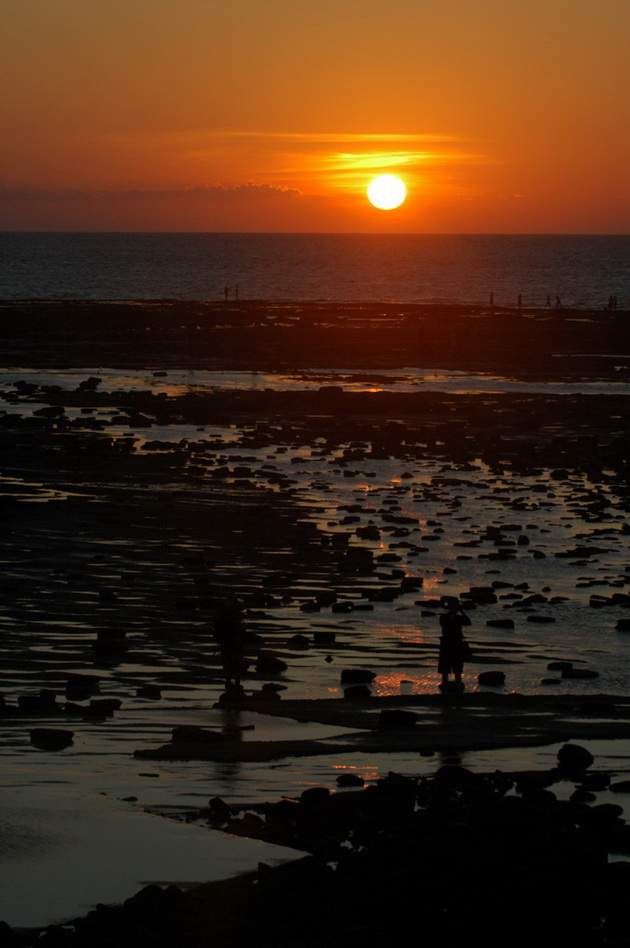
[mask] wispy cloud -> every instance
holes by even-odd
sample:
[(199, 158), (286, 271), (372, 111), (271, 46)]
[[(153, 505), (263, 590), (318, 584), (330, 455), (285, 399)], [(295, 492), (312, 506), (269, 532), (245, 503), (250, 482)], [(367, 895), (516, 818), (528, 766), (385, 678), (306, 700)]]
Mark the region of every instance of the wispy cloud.
[(280, 185), (310, 193), (324, 194), (328, 190), (361, 191), (365, 186), (365, 174), (404, 169), (407, 176), (422, 175), (429, 169), (466, 161), (477, 162), (485, 160), (472, 144), (452, 135), (435, 133), (318, 131), (314, 132), (268, 131), (257, 129), (184, 129), (168, 135), (136, 133), (103, 137), (98, 144), (106, 153), (115, 155), (119, 162), (129, 156), (135, 160), (139, 154), (159, 155), (167, 159), (171, 167), (184, 169), (188, 180), (204, 184), (237, 186), (245, 180)]
[(299, 189), (250, 182), (232, 187), (219, 185), (211, 186), (198, 186), (180, 189), (123, 189), (115, 190), (93, 189), (56, 189), (0, 188), (0, 203), (13, 202), (83, 202), (109, 200), (115, 201), (119, 200), (162, 201), (166, 199), (185, 201), (194, 201), (219, 202), (223, 203), (258, 200), (281, 200), (301, 195)]

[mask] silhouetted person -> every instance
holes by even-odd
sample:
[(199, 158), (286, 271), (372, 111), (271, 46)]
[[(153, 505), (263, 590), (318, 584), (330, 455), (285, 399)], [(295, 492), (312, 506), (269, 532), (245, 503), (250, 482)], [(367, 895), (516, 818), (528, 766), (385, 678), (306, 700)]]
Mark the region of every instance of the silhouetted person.
[(226, 692), (229, 696), (242, 694), (241, 678), (245, 669), (243, 646), (245, 634), (245, 628), (240, 604), (236, 596), (230, 596), (223, 602), (218, 611), (214, 623), (214, 635), (217, 641), (224, 674)]
[(562, 303), (560, 295), (556, 295), (555, 300), (555, 307), (558, 308), (562, 308)]
[(441, 633), (438, 663), (438, 670), (442, 677), (441, 688), (447, 690), (449, 675), (453, 673), (455, 680), (455, 685), (458, 690), (463, 689), (461, 678), (465, 659), (469, 652), (468, 646), (463, 637), (463, 627), (470, 624), (470, 620), (463, 610), (458, 600), (453, 598), (445, 600), (446, 612), (440, 618)]
[(227, 301), (229, 297), (229, 287), (226, 285), (224, 288), (224, 299)]

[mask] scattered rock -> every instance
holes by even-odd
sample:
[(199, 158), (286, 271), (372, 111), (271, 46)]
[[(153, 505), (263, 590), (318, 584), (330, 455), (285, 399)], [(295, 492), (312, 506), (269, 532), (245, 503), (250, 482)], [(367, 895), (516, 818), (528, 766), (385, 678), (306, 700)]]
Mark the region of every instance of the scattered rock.
[(397, 729), (414, 727), (419, 717), (417, 713), (400, 709), (383, 709), (380, 713), (378, 723), (378, 727), (384, 729)]
[(222, 734), (218, 732), (209, 730), (199, 726), (189, 725), (180, 725), (172, 729), (171, 736), (172, 743), (180, 744), (201, 743), (205, 744), (214, 743), (223, 739)]
[(30, 742), (35, 746), (41, 749), (52, 750), (60, 750), (73, 744), (74, 732), (69, 730), (57, 728), (36, 728), (30, 731)]
[(506, 677), (504, 672), (496, 670), (490, 670), (478, 674), (477, 679), (479, 684), (489, 686), (500, 686), (505, 683)]
[(558, 765), (562, 770), (571, 774), (581, 773), (586, 770), (593, 764), (594, 760), (593, 755), (585, 748), (577, 744), (565, 744), (560, 749), (557, 754)]
[(362, 701), (371, 698), (372, 693), (370, 689), (367, 685), (352, 685), (344, 690), (344, 699), (351, 701)]
[(269, 674), (274, 675), (279, 674), (287, 670), (288, 666), (286, 662), (273, 653), (264, 650), (259, 653), (256, 663), (256, 672), (261, 675)]
[(566, 668), (562, 670), (562, 679), (588, 680), (599, 678), (599, 672), (589, 669), (570, 667), (572, 668)]
[(365, 669), (343, 669), (341, 672), (341, 684), (350, 684), (371, 683), (377, 677), (376, 673)]

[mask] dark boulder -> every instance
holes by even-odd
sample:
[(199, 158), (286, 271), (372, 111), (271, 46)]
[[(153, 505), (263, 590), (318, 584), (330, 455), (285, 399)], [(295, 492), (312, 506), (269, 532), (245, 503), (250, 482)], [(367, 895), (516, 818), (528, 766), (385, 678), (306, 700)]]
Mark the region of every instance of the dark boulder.
[(371, 683), (377, 677), (375, 672), (364, 669), (343, 669), (341, 673), (341, 684), (362, 684)]
[(74, 732), (65, 729), (57, 728), (36, 728), (30, 731), (30, 743), (41, 749), (52, 750), (59, 750), (69, 746), (73, 743)]
[(577, 744), (565, 744), (560, 749), (557, 754), (558, 765), (561, 770), (573, 774), (579, 774), (588, 769), (593, 764), (594, 759), (591, 753), (585, 748)]
[(340, 787), (360, 787), (364, 786), (365, 782), (363, 778), (357, 774), (351, 773), (342, 773), (336, 779), (336, 784)]
[(345, 689), (344, 690), (344, 699), (351, 701), (362, 701), (371, 698), (371, 693), (370, 688), (366, 685), (358, 684), (360, 685), (353, 685)]
[(52, 692), (48, 690), (41, 690), (38, 695), (24, 695), (18, 697), (18, 706), (20, 710), (29, 713), (49, 713), (59, 711), (60, 707), (56, 702), (56, 695)]
[(287, 663), (271, 652), (265, 651), (261, 651), (256, 662), (256, 672), (262, 675), (269, 674), (274, 675), (279, 674), (287, 670)]
[(383, 709), (380, 713), (378, 723), (378, 727), (384, 729), (397, 729), (414, 727), (419, 717), (417, 713), (400, 709)]
[(214, 743), (222, 739), (222, 735), (217, 732), (208, 730), (198, 726), (190, 725), (181, 725), (173, 728), (171, 732), (171, 741), (178, 744), (185, 743)]
[(506, 677), (504, 672), (496, 670), (490, 670), (478, 674), (477, 679), (479, 684), (489, 686), (500, 686), (505, 683)]
[(294, 649), (308, 649), (310, 645), (308, 637), (304, 635), (300, 634), (295, 634), (287, 640), (287, 646)]
[(599, 678), (599, 672), (590, 669), (578, 668), (566, 668), (562, 670), (562, 678), (565, 679), (588, 680)]
[(327, 805), (331, 797), (330, 789), (323, 787), (312, 787), (303, 791), (300, 796), (300, 804), (304, 806), (320, 806)]

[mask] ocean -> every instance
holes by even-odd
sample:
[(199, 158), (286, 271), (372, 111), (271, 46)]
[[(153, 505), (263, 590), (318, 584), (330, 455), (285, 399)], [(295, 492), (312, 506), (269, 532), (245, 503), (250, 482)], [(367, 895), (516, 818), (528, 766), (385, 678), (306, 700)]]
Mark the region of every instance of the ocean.
[(618, 309), (630, 309), (630, 236), (460, 235), (117, 233), (24, 233), (4, 232), (0, 234), (0, 299), (93, 299), (264, 300), (381, 300), (483, 304), (492, 296), (497, 306), (516, 306), (519, 295), (524, 307), (543, 307), (558, 296), (565, 307), (605, 309), (611, 296), (617, 298)]

